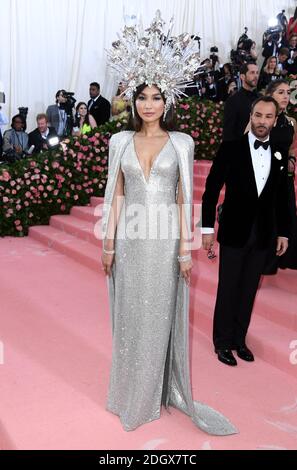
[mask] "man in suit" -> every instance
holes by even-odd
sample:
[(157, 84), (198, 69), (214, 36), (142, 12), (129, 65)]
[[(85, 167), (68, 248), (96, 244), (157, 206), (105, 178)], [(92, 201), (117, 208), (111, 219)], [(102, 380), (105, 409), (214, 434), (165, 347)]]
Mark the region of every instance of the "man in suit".
[(93, 116), (98, 126), (99, 126), (109, 121), (111, 113), (111, 106), (108, 100), (101, 96), (100, 91), (100, 85), (96, 82), (92, 82), (89, 89), (90, 97), (91, 98), (88, 102), (88, 109), (89, 113)]
[(51, 146), (48, 140), (54, 137), (58, 137), (54, 127), (48, 127), (48, 120), (46, 114), (38, 114), (36, 119), (37, 121), (37, 128), (29, 134), (29, 142), (28, 146), (30, 147), (34, 145), (33, 153), (39, 153), (48, 150)]
[(253, 62), (242, 65), (240, 69), (240, 76), (242, 83), (242, 88), (237, 92), (228, 98), (225, 104), (224, 112), (223, 133), (223, 141), (231, 141), (239, 139), (244, 133), (249, 122), (251, 107), (254, 101), (258, 98), (257, 87), (259, 76), (259, 70), (257, 65)]
[(213, 246), (216, 207), (221, 189), (225, 183), (225, 198), (220, 219), (218, 238), (220, 245), (220, 257), (219, 278), (213, 328), (213, 339), (216, 352), (220, 361), (233, 367), (238, 363), (231, 351), (235, 349), (239, 358), (250, 362), (254, 360), (253, 353), (246, 347), (246, 336), (250, 322), (255, 297), (267, 255), (271, 246), (273, 234), (277, 233), (276, 247), (277, 255), (282, 256), (288, 248), (289, 217), (288, 211), (287, 163), (281, 152), (269, 144), (269, 134), (276, 122), (278, 111), (278, 105), (272, 97), (261, 97), (253, 104), (251, 114), (251, 131), (237, 141), (222, 143), (208, 177), (202, 205), (202, 228), (203, 248), (208, 251)]
[(66, 108), (67, 98), (65, 90), (58, 90), (56, 94), (56, 104), (48, 106), (46, 113), (48, 119), (48, 123), (49, 127), (54, 127), (56, 132), (59, 137), (63, 137), (66, 133), (67, 129), (67, 117)]

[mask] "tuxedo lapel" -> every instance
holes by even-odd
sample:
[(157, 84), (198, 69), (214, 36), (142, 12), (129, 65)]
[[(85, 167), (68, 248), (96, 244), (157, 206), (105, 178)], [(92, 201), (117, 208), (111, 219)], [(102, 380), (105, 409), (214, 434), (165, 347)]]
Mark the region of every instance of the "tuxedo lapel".
[(246, 167), (245, 169), (246, 171), (246, 177), (251, 183), (251, 189), (255, 194), (258, 198), (258, 193), (255, 175), (252, 159), (250, 146), (249, 141), (248, 134), (244, 135), (243, 143), (244, 159)]

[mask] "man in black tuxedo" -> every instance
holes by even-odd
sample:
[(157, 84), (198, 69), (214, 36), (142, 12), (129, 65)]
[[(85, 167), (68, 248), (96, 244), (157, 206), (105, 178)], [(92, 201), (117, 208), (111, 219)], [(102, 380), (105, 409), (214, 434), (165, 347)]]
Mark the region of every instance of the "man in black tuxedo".
[(34, 146), (32, 153), (39, 153), (48, 150), (51, 146), (48, 140), (54, 137), (58, 138), (55, 128), (48, 126), (48, 119), (46, 114), (38, 114), (36, 118), (37, 124), (37, 128), (29, 134), (29, 140), (28, 147)]
[(90, 89), (89, 91), (91, 99), (88, 102), (88, 109), (89, 113), (93, 116), (98, 126), (99, 126), (109, 121), (111, 113), (111, 106), (108, 100), (100, 95), (100, 86), (98, 82), (94, 82), (90, 84)]
[(255, 297), (267, 255), (271, 246), (273, 234), (277, 233), (276, 247), (277, 255), (282, 256), (288, 248), (288, 208), (287, 163), (280, 151), (270, 145), (269, 134), (275, 124), (278, 113), (278, 105), (272, 97), (261, 97), (253, 104), (251, 114), (251, 131), (237, 141), (222, 143), (208, 177), (202, 205), (202, 228), (203, 248), (208, 251), (214, 243), (214, 230), (216, 207), (221, 189), (225, 183), (225, 199), (222, 207), (218, 235), (220, 250), (219, 282), (214, 316), (213, 335), (215, 350), (220, 361), (231, 366), (238, 365), (232, 351), (236, 349), (238, 357), (247, 361), (253, 361), (254, 357), (251, 351), (247, 348), (245, 340), (249, 325)]
[(231, 141), (239, 139), (244, 134), (249, 121), (251, 108), (254, 101), (258, 98), (257, 87), (259, 76), (259, 70), (257, 65), (253, 62), (243, 64), (240, 69), (240, 76), (242, 84), (242, 88), (227, 99), (224, 110), (223, 131), (223, 141)]

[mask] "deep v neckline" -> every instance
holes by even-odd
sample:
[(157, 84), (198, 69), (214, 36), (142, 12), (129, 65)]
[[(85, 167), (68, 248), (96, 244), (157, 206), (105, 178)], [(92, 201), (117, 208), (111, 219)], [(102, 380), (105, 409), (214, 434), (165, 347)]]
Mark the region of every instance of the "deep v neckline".
[(147, 184), (148, 185), (150, 181), (152, 173), (153, 168), (154, 168), (156, 161), (157, 161), (170, 140), (170, 139), (169, 135), (168, 138), (166, 142), (162, 147), (158, 153), (156, 155), (152, 161), (152, 164), (149, 171), (148, 178), (145, 177), (144, 171), (140, 163), (136, 149), (134, 137), (134, 135), (132, 139), (134, 153), (143, 178), (146, 185)]

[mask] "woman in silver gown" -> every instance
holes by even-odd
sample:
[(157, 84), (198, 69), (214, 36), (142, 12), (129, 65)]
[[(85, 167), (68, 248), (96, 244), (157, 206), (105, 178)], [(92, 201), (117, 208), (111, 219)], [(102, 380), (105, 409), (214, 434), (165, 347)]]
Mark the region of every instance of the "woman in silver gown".
[(161, 406), (174, 406), (189, 415), (197, 426), (210, 434), (225, 435), (236, 433), (236, 429), (224, 416), (207, 406), (192, 399), (190, 380), (188, 346), (189, 283), (192, 266), (191, 253), (188, 243), (191, 227), (194, 142), (190, 136), (177, 132), (169, 132), (172, 108), (163, 121), (165, 105), (164, 97), (156, 86), (139, 86), (134, 96), (135, 116), (132, 122), (135, 130), (122, 132), (113, 136), (110, 141), (108, 182), (106, 188), (102, 221), (103, 237), (102, 266), (108, 278), (109, 295), (113, 338), (112, 365), (107, 409), (120, 417), (124, 430), (129, 431), (160, 417)]

